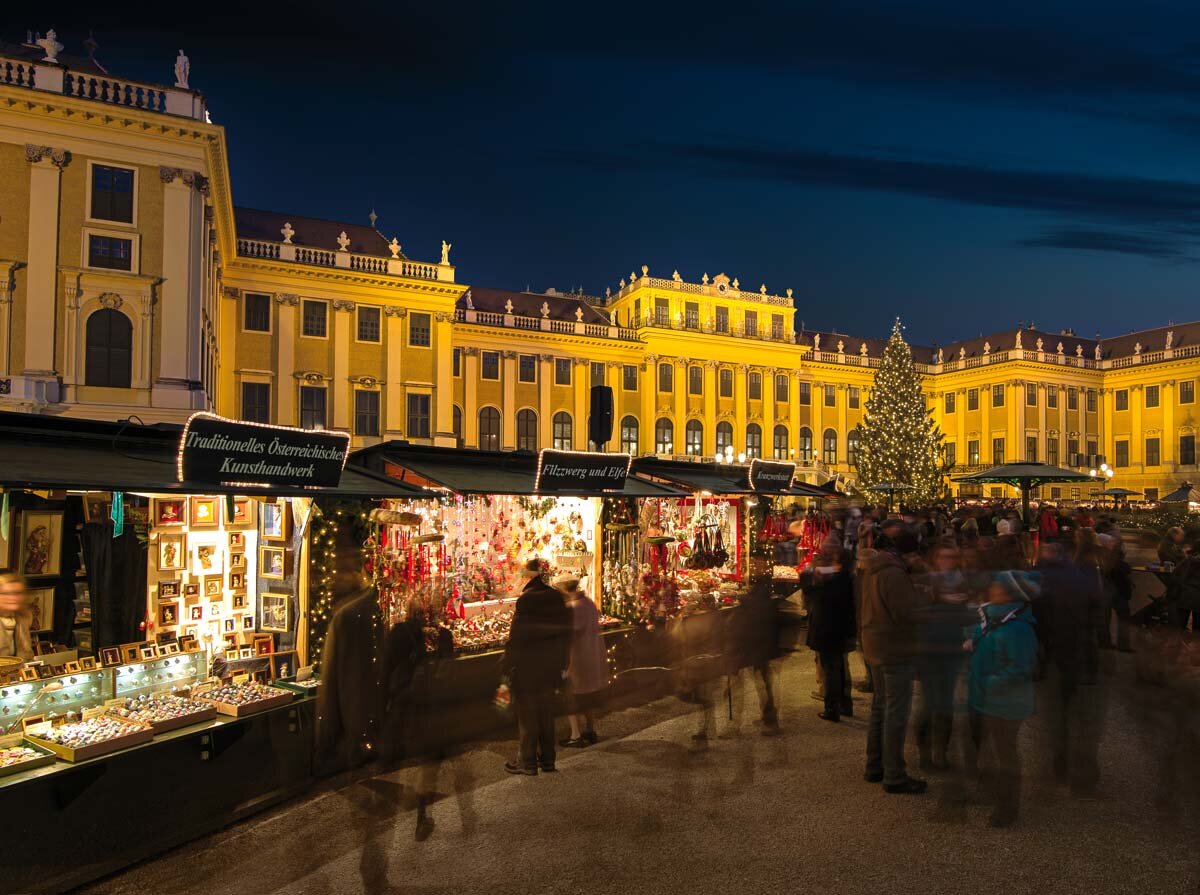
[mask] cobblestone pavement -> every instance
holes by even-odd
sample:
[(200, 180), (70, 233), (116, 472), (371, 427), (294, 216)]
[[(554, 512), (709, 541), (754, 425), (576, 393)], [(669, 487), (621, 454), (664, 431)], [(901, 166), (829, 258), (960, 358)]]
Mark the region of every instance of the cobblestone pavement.
[(426, 841), (416, 841), (412, 787), (420, 768), (340, 779), (292, 803), (85, 888), (87, 893), (287, 893), (524, 893), (783, 892), (890, 893), (997, 892), (1077, 893), (1145, 891), (1163, 895), (1200, 892), (1195, 713), (1171, 702), (1164, 691), (1134, 682), (1131, 657), (1110, 653), (1100, 795), (1076, 799), (1050, 775), (1042, 717), (1027, 725), (1022, 744), (1026, 772), (1021, 820), (1012, 829), (990, 829), (987, 807), (972, 799), (958, 816), (944, 812), (954, 775), (929, 774), (930, 791), (922, 796), (892, 796), (862, 780), (867, 698), (856, 699), (856, 718), (834, 726), (817, 718), (812, 657), (800, 654), (781, 661), (783, 737), (763, 738), (755, 721), (756, 695), (746, 680), (734, 685), (732, 714), (722, 703), (718, 735), (703, 752), (694, 752), (690, 736), (698, 723), (691, 708), (672, 698), (614, 712), (603, 720), (600, 745), (561, 755), (558, 774), (510, 778), (500, 768), (514, 744), (502, 739), (475, 744), (439, 768), (434, 832)]

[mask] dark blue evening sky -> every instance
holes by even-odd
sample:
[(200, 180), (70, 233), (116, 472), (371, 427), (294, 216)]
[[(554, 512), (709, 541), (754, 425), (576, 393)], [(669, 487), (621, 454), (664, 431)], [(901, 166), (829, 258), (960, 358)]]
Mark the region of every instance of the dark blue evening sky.
[(214, 121), (227, 128), (237, 204), (363, 222), (374, 205), (384, 235), (397, 237), (411, 257), (433, 259), (445, 237), (464, 283), (510, 288), (603, 290), (645, 263), (659, 276), (728, 272), (749, 287), (794, 288), (801, 318), (810, 326), (880, 336), (901, 313), (914, 341), (947, 341), (1034, 320), (1041, 327), (1112, 333), (1199, 317), (1200, 236), (1200, 6), (1185, 2), (978, 4), (928, 2), (671, 4), (352, 3), (243, 4), (201, 21), (211, 5), (84, 6), (6, 15), (0, 38), (18, 41), (26, 29), (55, 27), (71, 53), (92, 28), (112, 72), (165, 82), (179, 46), (191, 57), (192, 86), (206, 93)]

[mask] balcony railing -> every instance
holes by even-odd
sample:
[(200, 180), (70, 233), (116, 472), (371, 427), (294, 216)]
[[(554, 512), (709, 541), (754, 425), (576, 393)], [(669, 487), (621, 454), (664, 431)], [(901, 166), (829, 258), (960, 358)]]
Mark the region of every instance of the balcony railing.
[(454, 268), (450, 265), (433, 264), (398, 258), (387, 258), (344, 251), (328, 250), (279, 242), (240, 238), (236, 241), (239, 256), (274, 261), (282, 261), (321, 267), (345, 269), (379, 275), (448, 282), (454, 282)]
[(708, 295), (725, 299), (736, 299), (779, 307), (794, 308), (792, 297), (760, 292), (735, 289), (730, 286), (725, 293), (718, 293), (716, 284), (704, 284), (688, 283), (680, 280), (657, 278), (645, 275), (632, 280), (624, 286), (613, 296), (614, 300), (624, 297), (639, 288), (651, 288), (697, 295)]
[(618, 326), (513, 314), (477, 310), (472, 308), (460, 308), (455, 311), (456, 322), (533, 331), (542, 331), (568, 335), (577, 335), (595, 338), (614, 339), (633, 342), (639, 341), (636, 330)]

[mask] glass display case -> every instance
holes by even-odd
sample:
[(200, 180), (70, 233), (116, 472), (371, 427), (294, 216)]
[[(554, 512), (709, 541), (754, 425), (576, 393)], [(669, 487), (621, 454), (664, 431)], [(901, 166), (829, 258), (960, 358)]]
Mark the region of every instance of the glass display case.
[(206, 678), (208, 671), (208, 653), (202, 649), (194, 652), (181, 653), (129, 664), (106, 670), (116, 670), (114, 697), (124, 699), (140, 697), (147, 694), (168, 691), (173, 692), (190, 687)]
[(85, 709), (100, 705), (113, 694), (114, 668), (98, 668), (91, 670), (74, 672), (43, 680), (14, 682), (0, 686), (0, 733), (19, 732), (22, 718), (40, 716), (48, 719), (54, 719), (72, 712), (79, 713)]

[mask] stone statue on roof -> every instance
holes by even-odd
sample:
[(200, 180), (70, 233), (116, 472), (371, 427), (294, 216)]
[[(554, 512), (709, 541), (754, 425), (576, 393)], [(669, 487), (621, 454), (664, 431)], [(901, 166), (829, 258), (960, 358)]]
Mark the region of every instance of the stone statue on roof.
[(837, 350), (838, 354), (844, 354), (844, 340), (839, 339), (837, 343)]
[(442, 239), (441, 248), (441, 259), (440, 263), (443, 265), (449, 265), (449, 254), (452, 247), (452, 244)]
[(289, 221), (285, 223), (282, 229), (281, 227), (280, 233), (284, 238), (283, 242), (288, 245), (292, 245), (292, 239), (296, 232)]
[(345, 230), (342, 230), (337, 238), (337, 242), (339, 247), (339, 251), (344, 252), (348, 251), (348, 247), (351, 242)]
[(959, 357), (960, 361), (965, 359), (966, 355), (965, 346), (960, 346)]
[(1057, 344), (1056, 350), (1058, 354), (1061, 355), (1064, 353), (1064, 345), (1060, 340)]
[(865, 341), (861, 343), (860, 350), (860, 356), (866, 357), (868, 353), (868, 347)]
[(176, 79), (175, 87), (183, 89), (189, 89), (188, 79), (190, 72), (190, 60), (180, 48), (174, 66), (174, 71)]
[(937, 349), (936, 359), (936, 363), (940, 364), (944, 363), (944, 352), (942, 346)]
[(1039, 352), (1043, 351), (1044, 347), (1044, 343), (1043, 338), (1039, 337), (1036, 342), (1036, 347)]
[(1015, 343), (1014, 348), (1017, 350), (1022, 350), (1022, 334), (1021, 330), (1017, 330), (1015, 338)]
[(472, 292), (469, 289), (465, 294), (465, 302), (466, 308), (470, 309), (474, 309)]
[(395, 237), (393, 237), (388, 246), (393, 259), (397, 259), (401, 251), (401, 245)]
[(991, 348), (990, 341), (985, 341), (983, 348), (983, 354), (987, 355), (991, 353)]
[(1167, 350), (1171, 350), (1173, 346), (1174, 335), (1173, 330), (1169, 330), (1166, 334), (1165, 349)]
[(821, 338), (819, 333), (813, 335), (813, 352), (820, 352), (820, 344)]
[(549, 316), (550, 310), (549, 303), (544, 301), (541, 306), (540, 311), (542, 317), (545, 318)]
[(40, 37), (34, 42), (43, 49), (46, 54), (42, 61), (57, 64), (58, 60), (57, 55), (64, 49), (64, 45), (57, 40), (57, 35), (54, 29), (50, 29), (44, 38)]
[(511, 299), (507, 299), (504, 306), (505, 313), (511, 315), (513, 312), (513, 304)]
[(1098, 342), (1095, 347), (1094, 352), (1095, 361), (1099, 362), (1102, 358), (1102, 349), (1100, 343)]
[(1076, 349), (1076, 356), (1081, 359), (1083, 355), (1083, 349), (1081, 344), (1077, 344)]

